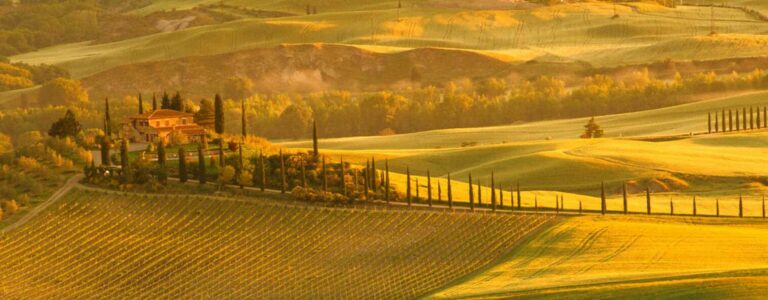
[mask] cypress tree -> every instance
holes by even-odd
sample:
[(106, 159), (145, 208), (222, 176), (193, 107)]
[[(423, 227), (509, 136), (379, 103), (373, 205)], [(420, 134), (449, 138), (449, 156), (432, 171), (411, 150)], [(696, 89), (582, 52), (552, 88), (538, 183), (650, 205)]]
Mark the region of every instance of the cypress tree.
[(177, 91), (173, 97), (171, 101), (171, 109), (178, 111), (183, 111), (183, 108), (182, 99), (179, 92)]
[(478, 187), (477, 196), (477, 200), (478, 208), (482, 208), (482, 188), (481, 183), (479, 178), (475, 181), (477, 181), (477, 189)]
[(671, 197), (670, 199), (670, 215), (674, 215), (674, 203)]
[(693, 199), (693, 216), (697, 216), (697, 208), (696, 197), (694, 194)]
[(421, 198), (420, 197), (419, 191), (420, 193), (420, 187), (418, 178), (415, 179), (415, 183), (416, 199), (415, 197), (416, 202), (420, 202)]
[(218, 162), (220, 167), (224, 167), (225, 162), (224, 159), (224, 146), (223, 137), (220, 136), (219, 139), (219, 145), (218, 154), (219, 160)]
[(280, 149), (279, 154), (280, 163), (281, 183), (281, 194), (285, 194), (287, 187), (286, 175), (285, 166), (285, 162), (283, 153), (282, 149)]
[(239, 166), (238, 170), (238, 174), (240, 174), (238, 178), (238, 182), (241, 189), (244, 189), (244, 184), (245, 184), (241, 179), (240, 181), (240, 176), (244, 171), (244, 159), (243, 152), (244, 142), (241, 142), (241, 143), (238, 148), (239, 153), (238, 158), (238, 166)]
[(353, 177), (354, 175), (353, 182), (353, 189), (355, 193), (359, 190), (358, 186), (359, 178), (359, 173), (357, 169), (354, 169), (353, 172)]
[(323, 191), (326, 192), (328, 191), (328, 186), (327, 169), (325, 157), (324, 155), (322, 158), (322, 185)]
[(263, 151), (260, 151), (260, 169), (261, 179), (260, 188), (263, 193), (265, 191), (267, 179), (266, 174), (266, 158), (263, 153)]
[(447, 184), (448, 202), (449, 208), (453, 208), (452, 188), (451, 183), (451, 176), (449, 172), (448, 175), (447, 180), (448, 178)]
[(215, 132), (220, 135), (224, 133), (225, 129), (224, 112), (224, 106), (223, 101), (220, 95), (216, 93), (214, 103), (214, 118), (215, 116), (214, 122)]
[(432, 195), (431, 176), (429, 169), (427, 172), (427, 190), (428, 206), (431, 207), (432, 207)]
[(364, 193), (367, 200), (369, 196), (369, 192), (370, 172), (370, 162), (368, 161), (366, 161), (366, 167), (364, 171)]
[(496, 210), (496, 196), (495, 183), (494, 174), (492, 170), (491, 177), (491, 201), (492, 211), (495, 212)]
[(161, 166), (165, 166), (166, 162), (166, 152), (164, 142), (161, 141), (157, 143), (157, 160), (159, 165)]
[(716, 133), (719, 132), (719, 118), (717, 112), (715, 112), (715, 126), (714, 124), (715, 128), (715, 131)]
[(743, 107), (742, 112), (743, 110), (743, 130), (747, 130), (748, 129), (747, 125), (748, 123), (747, 116), (747, 112), (746, 107)]
[(726, 132), (727, 131), (726, 124), (726, 116), (725, 111), (726, 110), (722, 109), (721, 113), (721, 117), (722, 123), (721, 121), (722, 128), (722, 132)]
[(407, 188), (406, 189), (406, 197), (409, 208), (412, 204), (411, 193), (411, 181), (409, 168), (407, 167), (406, 173), (407, 171), (406, 184)]
[(241, 100), (241, 135), (244, 142), (247, 136), (247, 122), (246, 109), (246, 105), (245, 100)]
[(538, 212), (538, 200), (537, 195), (535, 195), (534, 200), (534, 211)]
[(104, 124), (104, 128), (105, 134), (108, 139), (111, 138), (112, 134), (111, 127), (111, 120), (109, 103), (109, 99), (105, 97), (105, 107)]
[(606, 198), (605, 191), (604, 182), (601, 182), (601, 214), (605, 216), (607, 207), (606, 203)]
[(768, 107), (764, 106), (763, 109), (763, 128), (768, 128)]
[(649, 186), (646, 186), (646, 194), (647, 210), (647, 214), (650, 215), (651, 215), (651, 199), (650, 190)]
[(172, 106), (169, 95), (164, 91), (161, 102), (161, 108), (164, 109), (172, 109)]
[(187, 172), (187, 170), (186, 151), (184, 147), (179, 147), (178, 151), (179, 161), (179, 179), (181, 183), (186, 183), (188, 179)]
[(564, 195), (561, 194), (560, 197), (560, 206), (562, 210), (565, 210), (564, 203)]
[(716, 199), (716, 216), (718, 217), (720, 216), (720, 212), (719, 199)]
[(370, 185), (375, 195), (377, 188), (376, 167), (375, 159), (376, 158), (372, 156), (371, 159), (371, 183)]
[(442, 198), (442, 193), (441, 184), (439, 180), (438, 179), (437, 186), (437, 200), (438, 204), (441, 204)]
[(518, 209), (521, 209), (521, 194), (519, 180), (517, 183), (517, 205)]
[(579, 214), (581, 215), (583, 213), (582, 204), (582, 200), (580, 200), (579, 203)]
[(623, 183), (622, 187), (623, 199), (623, 211), (625, 215), (628, 214), (628, 210), (627, 195), (626, 183)]
[(766, 217), (765, 200), (765, 195), (763, 195), (762, 198), (762, 218), (765, 219)]
[(202, 145), (199, 145), (198, 148), (198, 180), (200, 184), (205, 184), (207, 180), (206, 168), (204, 155)]
[(559, 204), (559, 197), (556, 193), (555, 198), (556, 196), (555, 201), (555, 208), (556, 214), (559, 214), (560, 209)]
[(735, 129), (736, 131), (740, 131), (741, 130), (740, 123), (740, 114), (738, 110), (739, 109), (736, 109), (735, 118)]
[(750, 129), (755, 129), (754, 126), (754, 108), (752, 107), (750, 107), (749, 112), (749, 119)]
[(473, 189), (474, 189), (472, 177), (470, 172), (469, 174), (469, 179), (468, 183), (469, 187), (469, 200), (470, 208), (473, 212), (474, 210), (474, 194)]
[(347, 196), (348, 196), (346, 184), (345, 175), (345, 165), (344, 160), (342, 155), (340, 158), (340, 162), (341, 168), (340, 166), (341, 171), (340, 178), (340, 182), (342, 191), (342, 195)]
[(739, 218), (743, 218), (743, 201), (741, 193), (739, 196)]
[(388, 160), (389, 159), (385, 160), (385, 175), (386, 179), (385, 194), (385, 200), (388, 204), (390, 200), (390, 186), (389, 173)]
[(761, 118), (761, 114), (760, 109), (758, 106), (756, 109), (756, 128), (759, 129), (762, 127)]
[(316, 122), (316, 120), (313, 120), (312, 130), (313, 144), (313, 154), (315, 158), (316, 160), (319, 154), (318, 141)]
[(499, 208), (502, 209), (504, 208), (504, 195), (503, 186), (501, 183), (499, 186)]
[(708, 113), (708, 133), (712, 134), (712, 118), (711, 113)]
[(307, 187), (306, 168), (306, 167), (304, 159), (302, 159), (300, 163), (301, 167), (302, 184), (302, 188), (306, 189)]
[(728, 111), (728, 131), (731, 132), (734, 130), (733, 123), (733, 116), (732, 111), (730, 108)]
[(139, 93), (138, 98), (138, 112), (139, 114), (143, 114), (144, 112), (143, 101), (141, 93)]
[(129, 163), (128, 148), (128, 144), (127, 140), (123, 139), (121, 146), (121, 168), (123, 175), (123, 183), (128, 183), (130, 180), (131, 176), (131, 172)]
[(152, 111), (157, 111), (158, 108), (157, 103), (156, 95), (153, 91), (152, 102)]
[(104, 136), (101, 141), (100, 153), (101, 155), (101, 165), (104, 166), (109, 166), (111, 165), (111, 161), (110, 152), (111, 145), (107, 136)]

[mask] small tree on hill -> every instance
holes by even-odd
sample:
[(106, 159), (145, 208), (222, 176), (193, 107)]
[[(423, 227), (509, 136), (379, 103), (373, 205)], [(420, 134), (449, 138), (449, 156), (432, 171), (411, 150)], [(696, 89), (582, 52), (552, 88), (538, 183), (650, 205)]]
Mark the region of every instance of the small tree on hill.
[(599, 138), (603, 137), (604, 133), (599, 124), (597, 124), (594, 117), (592, 117), (584, 127), (585, 128), (585, 132), (581, 135), (581, 138), (589, 139), (592, 138)]
[(64, 117), (53, 123), (48, 133), (50, 136), (62, 138), (65, 137), (76, 137), (81, 130), (82, 129), (80, 124), (77, 120), (74, 114), (71, 110), (67, 110)]
[(178, 151), (179, 161), (179, 182), (184, 183), (188, 181), (187, 172), (186, 151), (184, 147), (179, 147)]

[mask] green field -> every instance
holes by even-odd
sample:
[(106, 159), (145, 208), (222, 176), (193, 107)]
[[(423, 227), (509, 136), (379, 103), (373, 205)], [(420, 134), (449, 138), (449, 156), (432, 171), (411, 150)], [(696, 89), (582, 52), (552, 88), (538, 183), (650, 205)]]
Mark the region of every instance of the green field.
[(604, 298), (659, 299), (685, 298), (706, 299), (737, 298), (760, 298), (768, 282), (765, 247), (768, 228), (764, 222), (744, 222), (689, 219), (681, 220), (637, 218), (621, 218), (580, 217), (567, 219), (520, 247), (504, 261), (460, 283), (433, 294), (430, 298), (448, 299), (471, 298), (585, 299)]

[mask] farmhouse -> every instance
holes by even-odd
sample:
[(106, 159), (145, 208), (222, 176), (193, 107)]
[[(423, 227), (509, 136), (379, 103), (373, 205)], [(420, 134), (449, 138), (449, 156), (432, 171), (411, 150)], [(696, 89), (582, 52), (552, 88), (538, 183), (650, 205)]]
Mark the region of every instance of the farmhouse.
[(167, 109), (160, 109), (129, 117), (123, 125), (125, 135), (131, 142), (156, 142), (161, 141), (170, 142), (175, 137), (179, 135), (189, 141), (198, 141), (206, 132), (204, 128), (194, 122), (193, 114)]

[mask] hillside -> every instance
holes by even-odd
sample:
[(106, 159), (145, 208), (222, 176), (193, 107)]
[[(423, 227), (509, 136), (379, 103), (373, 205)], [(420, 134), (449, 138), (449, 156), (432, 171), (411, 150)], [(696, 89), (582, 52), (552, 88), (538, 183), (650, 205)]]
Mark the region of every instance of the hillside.
[(570, 219), (553, 227), (521, 247), (505, 261), (456, 285), (434, 294), (428, 298), (437, 299), (500, 298), (569, 299), (620, 298), (643, 299), (676, 298), (714, 299), (727, 298), (759, 298), (768, 283), (766, 269), (765, 239), (768, 229), (763, 222), (714, 221), (691, 219), (680, 220), (581, 217)]
[(0, 297), (33, 299), (120, 298), (174, 298), (180, 295), (197, 298), (363, 298), (400, 299), (420, 296), (487, 265), (509, 253), (526, 234), (552, 224), (553, 218), (545, 216), (487, 215), (441, 212), (412, 212), (384, 209), (340, 209), (279, 204), (284, 198), (265, 200), (218, 199), (193, 196), (123, 196), (76, 190), (19, 230), (0, 235), (0, 269)]

